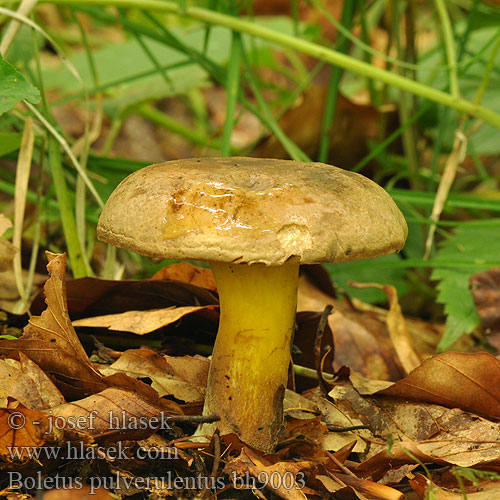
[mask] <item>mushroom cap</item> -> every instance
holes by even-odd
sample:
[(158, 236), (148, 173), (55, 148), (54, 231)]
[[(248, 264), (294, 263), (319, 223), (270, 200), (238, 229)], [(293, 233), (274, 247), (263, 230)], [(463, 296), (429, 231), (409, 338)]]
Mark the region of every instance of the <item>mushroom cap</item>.
[(398, 251), (404, 246), (408, 230), (404, 217), (388, 193), (375, 183), (362, 175), (320, 163), (254, 158), (201, 158), (175, 160), (149, 166), (135, 172), (122, 181), (109, 198), (102, 212), (97, 229), (99, 239), (146, 256), (158, 258), (189, 259), (241, 263), (262, 263), (268, 265), (280, 265), (290, 260), (301, 263), (335, 262), (371, 258)]

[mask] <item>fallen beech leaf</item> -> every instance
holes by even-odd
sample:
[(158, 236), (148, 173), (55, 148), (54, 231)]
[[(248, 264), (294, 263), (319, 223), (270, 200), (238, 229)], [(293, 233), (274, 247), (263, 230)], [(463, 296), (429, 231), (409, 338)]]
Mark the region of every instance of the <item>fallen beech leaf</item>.
[(208, 359), (203, 364), (203, 374), (200, 374), (199, 366), (194, 366), (199, 362), (197, 358), (186, 357), (186, 363), (192, 360), (193, 372), (197, 372), (200, 377), (195, 381), (182, 379), (176, 371), (165, 358), (151, 350), (147, 349), (132, 349), (124, 352), (117, 361), (108, 367), (100, 371), (105, 375), (110, 375), (119, 372), (124, 373), (133, 378), (150, 378), (152, 381), (152, 386), (158, 393), (160, 397), (167, 395), (173, 395), (176, 399), (187, 402), (203, 401), (209, 364)]
[(486, 334), (500, 334), (500, 266), (471, 276), (470, 280), (471, 290), (478, 313), (481, 319), (484, 330)]
[(378, 394), (438, 404), (449, 407), (455, 407), (486, 416), (500, 418), (500, 361), (488, 353), (465, 353), (449, 352), (436, 355), (426, 360), (408, 376), (386, 389), (382, 390)]
[(8, 397), (12, 398), (19, 402), (25, 407), (29, 409), (37, 409), (42, 410), (65, 402), (61, 393), (47, 375), (41, 370), (39, 366), (22, 353), (20, 353), (20, 362), (13, 359), (0, 359), (0, 406), (6, 407)]
[(47, 252), (49, 262), (47, 266), (50, 276), (44, 286), (47, 308), (40, 316), (32, 316), (24, 330), (22, 338), (15, 340), (5, 340), (0, 343), (0, 353), (11, 356), (17, 352), (24, 352), (38, 365), (44, 370), (52, 374), (71, 388), (88, 393), (97, 392), (105, 387), (101, 379), (101, 375), (93, 368), (71, 324), (67, 308), (65, 290), (65, 281), (66, 259), (65, 255), (58, 255)]
[[(388, 471), (415, 462), (402, 448), (408, 448), (410, 452), (424, 463), (451, 464), (465, 467), (495, 465), (500, 465), (500, 423), (494, 422), (458, 409), (451, 409), (433, 404), (424, 404), (391, 397), (361, 396), (348, 381), (336, 386), (330, 393), (340, 411), (350, 416), (359, 418), (372, 431), (372, 438), (368, 440), (370, 457), (358, 467), (356, 471), (364, 471), (378, 479)], [(392, 453), (388, 455), (386, 441), (389, 435), (394, 444)]]
[(386, 322), (390, 337), (401, 364), (406, 374), (410, 373), (414, 369), (421, 364), (421, 360), (413, 348), (412, 342), (412, 338), (407, 327), (406, 322), (401, 310), (398, 299), (396, 287), (389, 285), (380, 285), (376, 283), (369, 283), (361, 284), (352, 282), (352, 286), (359, 288), (377, 288), (381, 290), (386, 294), (389, 304), (390, 309), (386, 317)]
[(148, 310), (140, 311), (134, 310), (116, 314), (112, 314), (81, 319), (73, 321), (73, 327), (94, 327), (107, 328), (111, 330), (131, 332), (140, 335), (146, 334), (173, 323), (185, 316), (200, 311), (213, 311), (217, 306), (186, 306), (182, 307), (172, 307), (165, 309)]
[(216, 291), (217, 287), (211, 270), (197, 267), (187, 262), (179, 262), (165, 267), (156, 273), (151, 279), (156, 280), (166, 279), (179, 281), (191, 284), (211, 290)]
[[(33, 316), (24, 331), (23, 337), (15, 341), (6, 340), (0, 341), (0, 353), (11, 355), (19, 352), (28, 353), (33, 360), (45, 371), (55, 376), (57, 385), (63, 394), (73, 399), (80, 399), (83, 395), (92, 394), (102, 391), (110, 386), (123, 389), (132, 393), (145, 404), (160, 405), (166, 405), (171, 403), (159, 398), (158, 393), (148, 385), (125, 375), (121, 373), (116, 373), (104, 378), (98, 371), (93, 368), (72, 326), (68, 315), (65, 296), (65, 255), (48, 254), (49, 260), (48, 269), (51, 276), (47, 281), (44, 288), (46, 296), (47, 308), (40, 316)], [(175, 411), (182, 413), (176, 404)]]
[(170, 430), (169, 417), (173, 414), (182, 414), (181, 409), (175, 402), (160, 399), (156, 402), (146, 400), (132, 391), (116, 387), (111, 387), (101, 392), (80, 400), (58, 406), (51, 409), (51, 414), (55, 417), (60, 417), (63, 422), (82, 422), (82, 431), (94, 437), (104, 437), (108, 440), (140, 439), (145, 438), (153, 434), (158, 430)]

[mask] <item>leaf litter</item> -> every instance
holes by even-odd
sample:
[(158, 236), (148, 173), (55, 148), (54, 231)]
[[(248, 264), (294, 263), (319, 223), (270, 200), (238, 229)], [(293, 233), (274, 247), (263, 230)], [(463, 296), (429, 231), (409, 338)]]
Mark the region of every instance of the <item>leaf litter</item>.
[[(500, 466), (500, 361), (490, 354), (445, 353), (431, 356), (433, 342), (437, 343), (443, 327), (403, 317), (393, 288), (383, 287), (390, 302), (390, 311), (331, 296), (329, 287), (317, 288), (307, 272), (300, 279), (294, 362), (302, 365), (285, 397), (285, 425), (276, 453), (267, 456), (247, 446), (234, 435), (214, 435), (209, 442), (193, 439), (197, 424), (205, 420), (201, 413), (210, 359), (194, 352), (184, 356), (180, 345), (173, 354), (165, 354), (167, 342), (155, 348), (148, 345), (148, 339), (160, 335), (198, 335), (198, 349), (211, 345), (218, 317), (216, 289), (210, 271), (186, 264), (167, 267), (152, 279), (133, 282), (88, 279), (65, 281), (65, 255), (48, 254), (50, 276), (44, 287), (46, 307), (43, 311), (38, 297), (32, 308), (42, 314), (31, 317), (20, 339), (0, 341), (0, 401), (0, 477), (15, 470), (45, 478), (79, 479), (81, 493), (102, 491), (103, 486), (121, 497), (140, 492), (157, 498), (199, 495), (206, 498), (381, 499), (425, 498), (431, 487), (436, 499), (462, 498), (462, 489), (472, 498), (494, 498), (498, 487), (495, 474)], [(108, 342), (123, 340), (124, 331), (143, 340), (144, 345), (113, 352), (112, 363), (92, 363), (73, 326), (82, 331), (109, 329)], [(315, 358), (314, 346), (322, 311), (331, 303), (335, 310), (327, 319)], [(480, 481), (472, 488), (474, 477), (465, 475), (459, 482), (453, 473), (458, 468), (478, 468)], [(325, 372), (323, 391), (311, 377), (319, 368)], [(53, 456), (44, 455), (43, 450), (60, 450)]]

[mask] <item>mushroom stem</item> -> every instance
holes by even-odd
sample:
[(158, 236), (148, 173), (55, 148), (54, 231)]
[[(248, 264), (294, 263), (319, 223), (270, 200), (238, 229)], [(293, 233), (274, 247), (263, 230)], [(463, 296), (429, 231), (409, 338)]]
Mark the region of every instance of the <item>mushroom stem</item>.
[(221, 419), (216, 425), (222, 434), (235, 433), (246, 443), (265, 452), (272, 452), (276, 446), (283, 419), (283, 400), (288, 377), (288, 369), (291, 358), (291, 341), (296, 309), (299, 263), (268, 267), (261, 264), (247, 265), (212, 262), (211, 266), (216, 280), (220, 299), (220, 323), (211, 363), (205, 400), (204, 415), (217, 413)]

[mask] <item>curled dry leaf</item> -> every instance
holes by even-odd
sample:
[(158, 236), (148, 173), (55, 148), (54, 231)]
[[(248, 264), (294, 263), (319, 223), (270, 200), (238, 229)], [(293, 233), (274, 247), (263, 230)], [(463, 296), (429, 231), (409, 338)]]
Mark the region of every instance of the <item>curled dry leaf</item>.
[(481, 319), (484, 330), (486, 334), (500, 334), (500, 266), (471, 276), (470, 280), (471, 290), (478, 313)]
[(185, 306), (183, 307), (172, 307), (164, 309), (146, 310), (140, 311), (134, 310), (116, 314), (112, 314), (81, 319), (73, 321), (73, 326), (78, 327), (94, 327), (107, 328), (111, 330), (129, 332), (140, 335), (147, 334), (176, 322), (184, 316), (202, 311), (216, 317), (218, 316), (216, 312), (217, 306)]
[(378, 394), (437, 404), (453, 408), (454, 407), (489, 417), (500, 418), (500, 361), (488, 353), (465, 353), (449, 352), (436, 355), (426, 360), (408, 376), (404, 379), (381, 391)]
[[(62, 404), (63, 400), (53, 397), (45, 402), (49, 407), (48, 411), (54, 415), (62, 417), (64, 422), (68, 422), (68, 431), (71, 430), (71, 424), (78, 416), (82, 425), (77, 429), (92, 435), (103, 434), (113, 436), (134, 435), (137, 430), (141, 436), (148, 436), (155, 431), (149, 423), (150, 417), (156, 418), (167, 413), (181, 414), (182, 410), (176, 403), (161, 399), (153, 388), (122, 373), (117, 373), (104, 377), (93, 368), (71, 324), (67, 309), (65, 291), (65, 255), (48, 254), (49, 258), (48, 270), (51, 275), (44, 288), (48, 308), (39, 316), (33, 316), (20, 339), (13, 341), (5, 340), (0, 343), (0, 352), (7, 355), (18, 354), (21, 364), (37, 379), (31, 386), (35, 392), (49, 386), (47, 378), (42, 377), (22, 354), (27, 353), (41, 369), (53, 375), (57, 386), (66, 396), (80, 400), (72, 403)], [(137, 428), (135, 423), (139, 418), (147, 422), (146, 428)], [(122, 416), (122, 422), (113, 426), (113, 416)], [(89, 393), (95, 395), (84, 399), (80, 399)]]
[(105, 387), (100, 374), (92, 367), (71, 323), (67, 309), (65, 287), (65, 280), (66, 260), (65, 255), (58, 255), (47, 252), (49, 262), (47, 267), (50, 277), (45, 284), (44, 289), (47, 307), (40, 316), (32, 316), (24, 330), (22, 338), (15, 340), (5, 340), (0, 343), (0, 353), (11, 357), (18, 352), (23, 352), (45, 371), (54, 375), (67, 389), (66, 393), (90, 393), (97, 392)]
[(100, 371), (105, 375), (110, 375), (116, 373), (123, 373), (134, 378), (150, 378), (152, 382), (152, 387), (158, 392), (159, 396), (172, 395), (178, 400), (188, 402), (203, 401), (210, 361), (200, 356), (187, 356), (180, 358), (186, 366), (174, 357), (165, 358), (151, 350), (143, 348), (124, 351), (118, 360), (108, 367)]

